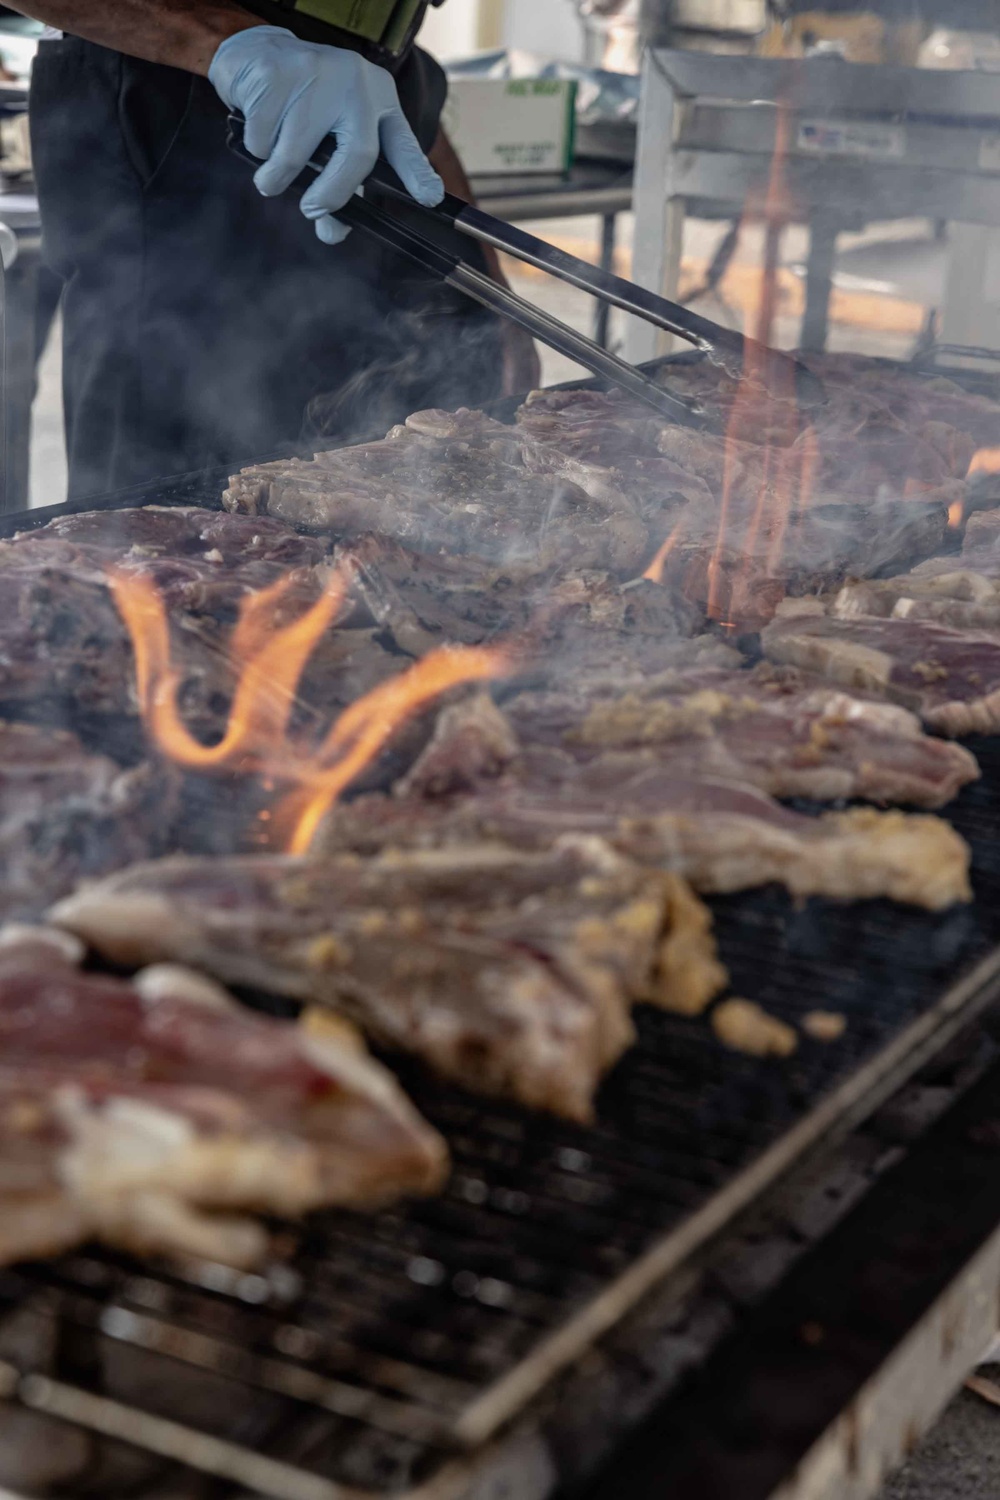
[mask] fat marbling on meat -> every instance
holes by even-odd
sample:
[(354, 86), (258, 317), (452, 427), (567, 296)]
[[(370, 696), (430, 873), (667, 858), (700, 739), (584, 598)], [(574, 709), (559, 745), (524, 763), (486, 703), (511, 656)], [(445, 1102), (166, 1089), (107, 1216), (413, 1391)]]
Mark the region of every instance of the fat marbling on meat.
[[(372, 859), (347, 854), (317, 860), (262, 856), (210, 860), (172, 859), (141, 865), (82, 889), (57, 907), (53, 917), (113, 959), (132, 963), (183, 957), (211, 974), (339, 1009), (384, 1043), (416, 1053), (443, 1075), (476, 1091), (507, 1096), (586, 1121), (599, 1079), (632, 1040), (631, 1003), (650, 996), (679, 973), (678, 946), (663, 948), (675, 921), (698, 927), (706, 1000), (725, 980), (701, 917), (671, 882), (631, 864), (599, 841), (571, 836), (530, 853), (481, 839), (441, 850), (382, 850)], [(690, 985), (692, 950), (687, 942), (683, 983)]]
[(980, 631), (962, 630), (927, 620), (906, 618), (793, 616), (773, 622), (762, 634), (763, 651), (773, 662), (793, 664), (851, 688), (883, 698), (913, 710), (933, 730), (951, 736), (995, 733), (1000, 727), (1000, 637)]
[(683, 777), (713, 776), (753, 786), (776, 797), (806, 797), (821, 801), (856, 798), (930, 808), (942, 807), (980, 773), (970, 752), (925, 734), (917, 717), (901, 707), (860, 698), (793, 669), (778, 670), (765, 665), (748, 672), (715, 668), (681, 670), (628, 684), (623, 692), (587, 690), (587, 681), (566, 687), (522, 692), (504, 701), (504, 714), (521, 744), (554, 746), (578, 760), (591, 761), (610, 753), (630, 752), (638, 769), (646, 760)]
[(327, 1023), (296, 1025), (252, 1013), (200, 976), (171, 966), (149, 969), (130, 981), (80, 970), (70, 934), (16, 927), (0, 934), (0, 1263), (51, 1254), (93, 1237), (138, 1253), (164, 1252), (250, 1266), (264, 1257), (270, 1240), (252, 1213), (294, 1216), (328, 1205), (378, 1206), (403, 1194), (434, 1191), (442, 1181), (446, 1157), (442, 1140), (422, 1121), (389, 1074), (366, 1055), (356, 1035)]

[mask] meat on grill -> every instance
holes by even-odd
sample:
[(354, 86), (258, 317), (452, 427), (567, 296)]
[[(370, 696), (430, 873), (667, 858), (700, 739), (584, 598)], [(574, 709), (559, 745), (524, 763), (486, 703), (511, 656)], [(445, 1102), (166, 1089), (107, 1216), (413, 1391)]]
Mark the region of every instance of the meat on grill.
[(998, 403), (989, 397), (965, 390), (948, 377), (938, 374), (927, 375), (888, 364), (875, 358), (856, 354), (806, 352), (799, 356), (823, 381), (836, 398), (843, 392), (865, 395), (887, 409), (912, 432), (924, 431), (928, 423), (937, 423), (967, 437), (976, 448), (996, 445), (1000, 416)]
[(943, 806), (980, 773), (973, 757), (963, 748), (926, 736), (917, 717), (896, 705), (866, 701), (791, 670), (777, 671), (765, 666), (748, 673), (709, 668), (676, 673), (618, 694), (586, 694), (586, 689), (521, 693), (504, 703), (504, 713), (523, 745), (552, 744), (577, 759), (590, 760), (606, 753), (628, 751), (682, 777), (712, 776), (747, 783), (778, 797), (807, 797), (819, 800), (857, 798), (934, 808)]
[[(275, 627), (290, 623), (315, 602), (325, 584), (325, 568), (310, 565), (326, 552), (318, 538), (301, 537), (280, 522), (185, 508), (150, 507), (126, 512), (91, 512), (64, 518), (0, 545), (0, 604), (6, 623), (0, 650), (0, 702), (11, 712), (98, 731), (105, 717), (130, 718), (137, 713), (130, 636), (107, 587), (107, 569), (142, 572), (156, 584), (171, 622), (172, 660), (179, 674), (178, 700), (183, 719), (194, 733), (210, 740), (222, 735), (237, 675), (229, 651), (230, 633), (246, 595), (285, 579), (287, 584), (272, 617)], [(379, 642), (377, 629), (336, 629), (326, 632), (313, 651), (299, 689), (293, 728), (318, 732), (338, 710), (401, 668), (399, 655)]]
[(662, 421), (635, 404), (627, 403), (616, 397), (590, 391), (567, 392), (555, 390), (533, 392), (517, 413), (518, 428), (537, 442), (537, 461), (558, 464), (564, 454), (606, 472), (609, 482), (634, 501), (642, 517), (658, 537), (664, 535), (673, 517), (690, 502), (704, 509), (713, 507), (713, 492), (705, 478), (685, 466), (681, 457), (662, 451), (658, 445), (663, 429)]
[[(597, 1081), (631, 1041), (630, 1004), (679, 979), (692, 1009), (691, 984), (702, 984), (701, 1004), (725, 981), (699, 909), (677, 896), (676, 885), (635, 867), (595, 839), (550, 840), (545, 852), (528, 854), (481, 840), (441, 851), (383, 850), (374, 860), (345, 855), (313, 862), (281, 857), (205, 860), (173, 859), (132, 867), (61, 902), (53, 916), (109, 957), (130, 963), (181, 957), (219, 977), (334, 1007), (393, 1047), (415, 1052), (440, 1073), (476, 1091), (504, 1095), (581, 1120), (589, 1119)], [(703, 955), (702, 966), (693, 965), (692, 936)], [(671, 918), (686, 930), (671, 934)]]
[(335, 810), (324, 833), (325, 847), (335, 852), (352, 851), (369, 856), (393, 847), (438, 848), (483, 839), (500, 840), (514, 849), (547, 849), (568, 833), (596, 835), (644, 866), (675, 872), (703, 892), (729, 892), (777, 882), (797, 896), (819, 895), (845, 900), (886, 897), (939, 910), (969, 897), (969, 849), (949, 825), (936, 817), (859, 809), (812, 818), (787, 808), (749, 785), (698, 775), (683, 776), (633, 753), (607, 753), (583, 763), (555, 749), (525, 750), (505, 774), (466, 793), (443, 797), (367, 794)]
[(963, 540), (963, 554), (974, 552), (979, 553), (995, 551), (1000, 543), (1000, 509), (978, 511), (969, 516), (966, 522)]
[(348, 617), (348, 623), (374, 623), (390, 634), (399, 650), (418, 656), (445, 642), (479, 643), (501, 636), (526, 636), (543, 656), (549, 641), (581, 640), (580, 654), (599, 653), (598, 642), (625, 636), (638, 647), (649, 636), (670, 643), (676, 637), (690, 634), (701, 621), (695, 608), (674, 592), (634, 579), (623, 585), (605, 571), (570, 572), (554, 579), (480, 563), (471, 558), (427, 557), (371, 534), (336, 548), (335, 559), (353, 578), (351, 594), (359, 613)]
[[(769, 484), (815, 503), (918, 498), (922, 496), (947, 503), (967, 497), (965, 478), (977, 441), (929, 408), (905, 419), (876, 394), (833, 383), (825, 403), (812, 410), (807, 424), (790, 401), (775, 398), (764, 385), (725, 376), (714, 366), (690, 367), (666, 366), (662, 378), (721, 410), (726, 437), (656, 421), (633, 400), (618, 393), (602, 397), (590, 392), (536, 392), (530, 397), (517, 418), (534, 435), (591, 462), (616, 467), (623, 480), (630, 477), (643, 514), (649, 519), (640, 496), (655, 506), (657, 466), (649, 461), (655, 452), (674, 466), (673, 486), (665, 469), (660, 493), (684, 492), (683, 474), (702, 480), (717, 498), (726, 483), (735, 495), (759, 495)], [(1000, 411), (993, 405), (994, 432)]]
[[(995, 441), (1000, 411), (995, 401), (969, 395), (948, 381), (929, 381), (896, 368), (886, 369), (854, 355), (800, 353), (798, 357), (824, 381), (826, 400), (809, 412), (817, 461), (813, 479), (821, 490), (837, 490), (844, 494), (871, 493), (914, 495), (964, 480), (975, 448)], [(803, 442), (798, 414), (789, 400), (775, 399), (765, 384), (733, 378), (706, 362), (696, 366), (666, 366), (662, 378), (722, 410), (729, 437), (753, 444), (788, 446)]]
[(556, 564), (578, 567), (607, 567), (626, 575), (637, 570), (647, 549), (647, 531), (634, 505), (611, 484), (605, 472), (547, 450), (541, 458), (528, 438), (478, 412), (417, 412), (380, 442), (319, 454), (309, 463), (296, 459), (252, 467), (234, 476), (223, 498), (229, 510), (270, 515), (344, 538), (372, 531), (423, 553), (465, 555), (506, 567), (544, 569)]
[(149, 970), (131, 982), (79, 971), (68, 933), (8, 932), (0, 949), (0, 1263), (50, 1254), (94, 1236), (137, 1253), (165, 1252), (248, 1266), (267, 1251), (268, 1235), (247, 1213), (295, 1215), (326, 1205), (376, 1206), (404, 1194), (434, 1191), (446, 1166), (443, 1142), (419, 1116), (386, 1071), (366, 1056), (357, 1037), (321, 1019), (312, 1029), (255, 1015), (199, 976), (169, 967)]
[[(640, 507), (654, 544), (670, 539), (663, 578), (686, 597), (750, 630), (767, 621), (786, 592), (809, 592), (835, 585), (847, 574), (864, 577), (896, 564), (925, 557), (944, 543), (948, 505), (958, 493), (937, 456), (931, 455), (928, 483), (887, 486), (878, 463), (889, 464), (883, 436), (877, 456), (874, 439), (859, 447), (856, 435), (826, 450), (821, 436), (818, 460), (809, 435), (784, 448), (765, 449), (761, 443), (666, 425), (622, 397), (583, 392), (538, 392), (520, 409), (519, 425), (557, 452), (566, 446), (591, 462), (602, 463)], [(893, 423), (894, 462), (912, 458), (913, 441)], [(669, 465), (669, 472), (659, 473), (657, 463)], [(631, 463), (623, 454), (632, 445)]]
[(148, 507), (125, 511), (94, 511), (63, 517), (0, 544), (0, 607), (6, 624), (0, 650), (0, 703), (69, 705), (74, 713), (127, 714), (134, 712), (133, 665), (128, 634), (106, 586), (108, 569), (139, 570), (153, 579), (176, 626), (175, 646), (182, 679), (181, 702), (192, 728), (218, 729), (219, 710), (233, 684), (221, 630), (233, 623), (242, 597), (296, 568), (295, 584), (282, 603), (291, 616), (315, 600), (321, 583), (312, 570), (324, 551), (315, 538), (302, 538), (283, 525), (185, 507)]
[(767, 622), (786, 593), (809, 594), (832, 588), (846, 576), (865, 577), (927, 556), (941, 547), (948, 519), (944, 505), (914, 501), (812, 503), (800, 511), (772, 485), (770, 504), (746, 493), (732, 498), (725, 517), (690, 508), (683, 513), (663, 573), (664, 582), (744, 629), (754, 629)]
[(323, 562), (328, 550), (322, 538), (303, 535), (280, 522), (187, 506), (168, 507), (153, 505), (122, 510), (96, 510), (56, 518), (45, 525), (16, 535), (10, 542), (0, 544), (0, 566), (36, 564), (102, 583), (108, 567), (142, 571), (153, 577), (170, 608), (217, 616), (234, 615), (236, 604), (246, 592), (267, 586), (285, 573), (296, 572), (307, 582), (310, 570)]
[(962, 629), (992, 632), (1000, 630), (1000, 556), (999, 552), (987, 566), (974, 565), (975, 554), (930, 560), (935, 566), (923, 564), (906, 574), (889, 579), (847, 583), (830, 603), (830, 612), (835, 618), (850, 619), (862, 616), (932, 621)]
[(948, 736), (996, 732), (1000, 725), (1000, 638), (981, 632), (963, 631), (928, 620), (862, 617), (841, 619), (823, 616), (793, 617), (775, 621), (761, 636), (765, 653), (773, 662), (793, 664), (850, 688), (884, 698), (917, 712), (929, 727)]
[(171, 775), (143, 764), (126, 772), (105, 756), (86, 752), (74, 734), (0, 719), (0, 857), (4, 870), (0, 893), (0, 919), (38, 917), (54, 899), (72, 889), (80, 878), (99, 875), (159, 851), (176, 805), (176, 789)]

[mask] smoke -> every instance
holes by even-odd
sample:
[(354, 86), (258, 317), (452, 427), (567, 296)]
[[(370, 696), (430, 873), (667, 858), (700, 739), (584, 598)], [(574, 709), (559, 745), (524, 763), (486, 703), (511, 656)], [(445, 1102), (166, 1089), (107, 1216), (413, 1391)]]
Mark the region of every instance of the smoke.
[(448, 287), (430, 282), (425, 278), (402, 277), (372, 323), (368, 360), (335, 388), (316, 394), (307, 405), (302, 435), (312, 443), (335, 439), (339, 442), (356, 442), (379, 436), (414, 411), (432, 407), (486, 406), (499, 399), (502, 355), (499, 329), (495, 318), (474, 307)]

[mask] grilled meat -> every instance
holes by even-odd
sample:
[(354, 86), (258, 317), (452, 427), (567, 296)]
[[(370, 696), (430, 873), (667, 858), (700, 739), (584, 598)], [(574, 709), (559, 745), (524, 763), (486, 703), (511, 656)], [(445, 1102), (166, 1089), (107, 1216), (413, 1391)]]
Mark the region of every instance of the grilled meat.
[[(222, 735), (237, 677), (228, 644), (240, 607), (249, 596), (282, 581), (269, 622), (276, 628), (289, 624), (316, 602), (325, 584), (326, 569), (310, 565), (325, 554), (325, 546), (314, 537), (302, 537), (279, 522), (194, 509), (149, 507), (127, 512), (90, 512), (63, 518), (0, 545), (0, 605), (6, 616), (0, 651), (0, 702), (8, 714), (66, 723), (100, 736), (103, 718), (132, 718), (137, 712), (134, 659), (128, 631), (108, 591), (108, 570), (143, 573), (156, 585), (171, 623), (172, 661), (179, 674), (178, 700), (182, 717), (193, 733), (209, 740)], [(299, 688), (292, 729), (317, 733), (339, 709), (401, 669), (398, 654), (381, 643), (377, 629), (327, 630), (312, 653)]]
[(968, 556), (934, 559), (906, 574), (894, 578), (846, 584), (831, 602), (830, 612), (835, 618), (850, 619), (860, 616), (934, 621), (961, 629), (992, 632), (1000, 630), (1000, 553), (986, 572), (970, 564), (974, 554)]
[(0, 651), (0, 703), (33, 705), (42, 700), (76, 713), (127, 714), (134, 712), (132, 653), (127, 631), (107, 589), (107, 570), (140, 571), (152, 577), (175, 624), (176, 659), (181, 675), (181, 704), (192, 727), (210, 732), (218, 728), (219, 706), (231, 689), (232, 678), (220, 630), (234, 622), (240, 601), (250, 591), (270, 584), (294, 566), (300, 568), (281, 606), (290, 618), (315, 600), (321, 583), (308, 565), (319, 557), (316, 543), (266, 520), (258, 531), (253, 522), (193, 508), (147, 508), (122, 512), (99, 511), (64, 517), (0, 545), (0, 604), (6, 625)]
[[(910, 372), (872, 357), (855, 354), (805, 352), (799, 356), (823, 381), (828, 391), (843, 399), (842, 393), (860, 394), (883, 406), (912, 432), (925, 432), (928, 424), (938, 424), (966, 437), (976, 448), (995, 445), (1000, 421), (1000, 408), (994, 399), (967, 391), (945, 376)], [(960, 473), (961, 458), (956, 455), (955, 471)], [(937, 442), (941, 442), (941, 433), (931, 434)]]
[(268, 1237), (247, 1212), (296, 1215), (327, 1204), (378, 1205), (407, 1192), (429, 1192), (439, 1185), (444, 1165), (444, 1144), (414, 1111), (389, 1074), (365, 1056), (357, 1038), (345, 1031), (297, 1026), (252, 1014), (202, 978), (174, 969), (149, 971), (131, 983), (78, 970), (64, 933), (52, 939), (24, 931), (11, 933), (0, 950), (0, 1102), (3, 1124), (0, 1134), (0, 1262), (49, 1254), (94, 1236), (136, 1252), (163, 1251), (244, 1265), (256, 1262), (267, 1251)]
[(337, 809), (325, 832), (325, 848), (373, 855), (393, 847), (438, 848), (483, 839), (500, 840), (514, 849), (548, 849), (565, 833), (597, 835), (642, 865), (675, 872), (703, 892), (729, 892), (778, 881), (796, 896), (820, 895), (847, 900), (884, 896), (938, 910), (969, 897), (969, 851), (963, 840), (944, 822), (934, 817), (860, 809), (813, 818), (790, 810), (751, 786), (700, 775), (681, 776), (650, 758), (608, 753), (583, 763), (557, 750), (526, 750), (507, 773), (467, 794), (445, 797), (365, 795)]
[(194, 506), (162, 506), (154, 504), (120, 510), (100, 509), (57, 517), (43, 526), (17, 533), (12, 542), (19, 549), (30, 549), (38, 543), (57, 541), (82, 553), (126, 555), (132, 552), (150, 557), (206, 559), (218, 569), (243, 568), (256, 563), (284, 569), (308, 567), (322, 561), (327, 549), (322, 539), (297, 532), (282, 523), (265, 518), (232, 517), (227, 512)]
[(72, 889), (80, 878), (99, 875), (159, 851), (176, 806), (176, 789), (172, 775), (145, 764), (125, 772), (107, 757), (89, 753), (71, 733), (0, 720), (0, 854), (4, 875), (0, 899), (0, 919), (38, 917), (54, 899)]
[(309, 462), (292, 460), (249, 468), (234, 476), (223, 499), (229, 510), (265, 514), (346, 538), (372, 531), (424, 553), (465, 555), (505, 567), (544, 569), (556, 564), (580, 567), (607, 566), (626, 575), (638, 569), (647, 547), (647, 531), (634, 506), (608, 480), (604, 472), (547, 451), (542, 460), (530, 440), (477, 412), (418, 412), (381, 442), (320, 454)]
[(969, 516), (966, 522), (963, 540), (963, 554), (991, 552), (995, 551), (1000, 543), (1000, 508), (991, 510), (980, 510)]
[(945, 506), (915, 501), (812, 504), (793, 514), (790, 498), (771, 486), (763, 501), (733, 496), (723, 524), (719, 516), (689, 509), (683, 515), (662, 576), (667, 583), (743, 629), (754, 629), (767, 622), (786, 593), (809, 594), (832, 588), (846, 576), (865, 577), (927, 556), (942, 546), (947, 520)]
[(524, 745), (551, 744), (579, 759), (591, 760), (609, 752), (628, 751), (682, 777), (712, 776), (750, 784), (777, 797), (809, 797), (821, 801), (854, 798), (941, 808), (980, 773), (973, 757), (965, 750), (925, 735), (916, 716), (894, 705), (866, 701), (790, 670), (782, 672), (765, 666), (748, 673), (711, 669), (678, 672), (614, 695), (573, 691), (525, 692), (505, 702), (503, 712)]
[[(827, 401), (810, 413), (816, 462), (814, 480), (819, 489), (851, 494), (882, 493), (906, 497), (964, 480), (974, 450), (995, 441), (1000, 411), (995, 401), (966, 394), (949, 381), (928, 379), (854, 355), (799, 353), (799, 358), (823, 380)], [(671, 383), (722, 409), (727, 421), (727, 436), (752, 444), (787, 446), (802, 443), (801, 426), (794, 403), (775, 398), (766, 385), (732, 377), (706, 362), (699, 365), (672, 365), (663, 372)]]
[(499, 636), (518, 637), (540, 662), (570, 650), (582, 662), (632, 650), (636, 657), (656, 650), (663, 642), (672, 651), (676, 637), (691, 634), (701, 621), (697, 611), (676, 593), (635, 579), (624, 585), (603, 571), (572, 572), (553, 578), (481, 564), (470, 558), (428, 558), (373, 535), (336, 548), (336, 562), (353, 576), (351, 596), (357, 607), (347, 622), (373, 622), (390, 635), (399, 650), (417, 657), (445, 642), (480, 643)]
[(703, 509), (712, 509), (714, 493), (705, 479), (658, 446), (664, 423), (637, 405), (597, 392), (534, 391), (517, 413), (518, 428), (537, 442), (538, 461), (558, 464), (564, 454), (605, 472), (609, 483), (631, 498), (655, 537), (663, 536), (680, 510), (692, 503)]
[[(138, 866), (82, 890), (58, 906), (55, 918), (111, 957), (131, 963), (182, 956), (215, 975), (331, 1006), (392, 1046), (415, 1052), (443, 1074), (476, 1091), (502, 1094), (579, 1119), (588, 1119), (596, 1083), (632, 1039), (629, 1006), (664, 982), (657, 965), (669, 910), (682, 912), (671, 887), (616, 855), (598, 840), (555, 839), (538, 855), (480, 841), (440, 851), (382, 851), (374, 860), (347, 856), (312, 862), (280, 857), (199, 861), (178, 859)], [(666, 970), (691, 985), (692, 977), (676, 947)], [(703, 926), (699, 933), (716, 989), (722, 977)]]
[(28, 567), (34, 564), (102, 585), (108, 568), (143, 572), (154, 579), (169, 608), (222, 619), (233, 618), (240, 599), (249, 592), (268, 586), (289, 572), (295, 573), (299, 591), (285, 604), (286, 612), (314, 599), (317, 586), (310, 571), (324, 561), (328, 549), (321, 538), (302, 535), (279, 522), (187, 506), (167, 507), (153, 505), (125, 510), (96, 510), (56, 518), (42, 527), (17, 534), (10, 542), (0, 543), (0, 566)]
[(847, 619), (813, 616), (777, 620), (761, 636), (765, 654), (773, 661), (802, 667), (848, 687), (895, 702), (919, 714), (930, 728), (947, 735), (996, 732), (1000, 725), (1000, 640), (996, 636), (959, 630), (929, 620), (861, 617)]

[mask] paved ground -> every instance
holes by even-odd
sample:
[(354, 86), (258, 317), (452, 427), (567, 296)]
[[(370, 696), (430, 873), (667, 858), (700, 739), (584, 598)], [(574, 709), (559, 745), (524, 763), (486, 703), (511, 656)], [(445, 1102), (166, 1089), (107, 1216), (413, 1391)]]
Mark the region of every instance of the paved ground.
[(968, 1392), (963, 1392), (954, 1401), (935, 1428), (929, 1433), (912, 1458), (886, 1485), (879, 1500), (996, 1500), (1000, 1493), (1000, 1410)]

